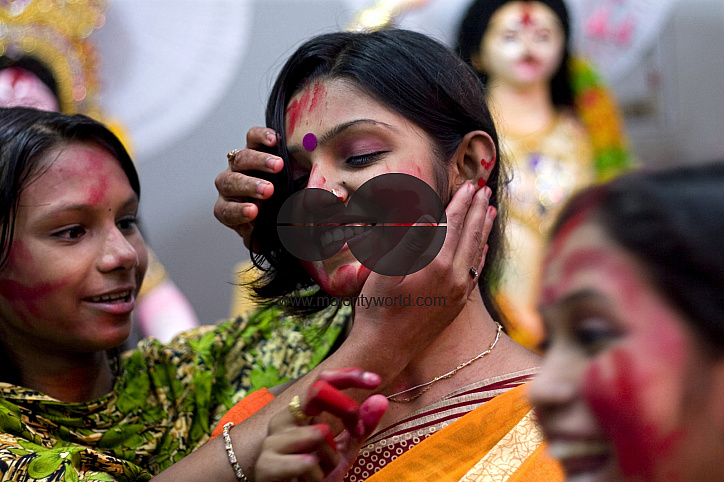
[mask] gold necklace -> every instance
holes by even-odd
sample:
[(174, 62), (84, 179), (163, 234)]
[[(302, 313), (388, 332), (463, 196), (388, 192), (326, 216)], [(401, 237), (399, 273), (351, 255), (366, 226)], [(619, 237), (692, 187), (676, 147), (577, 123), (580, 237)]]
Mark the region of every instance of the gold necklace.
[[(404, 403), (412, 401), (423, 395), (425, 393), (431, 388), (433, 384), (440, 380), (452, 377), (454, 375), (460, 370), (479, 359), (484, 357), (490, 353), (496, 345), (500, 337), (503, 328), (501, 324), (496, 322), (497, 328), (497, 332), (493, 341), (487, 349), (466, 362), (459, 365), (454, 369), (443, 375), (435, 377), (433, 380), (390, 395), (386, 397), (389, 400), (396, 403)], [(407, 398), (394, 398), (400, 395), (420, 388), (424, 389), (412, 396)]]

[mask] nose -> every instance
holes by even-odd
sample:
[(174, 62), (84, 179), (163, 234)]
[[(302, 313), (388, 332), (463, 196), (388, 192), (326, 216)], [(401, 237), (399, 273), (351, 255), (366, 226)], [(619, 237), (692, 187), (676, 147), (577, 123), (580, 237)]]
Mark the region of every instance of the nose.
[(529, 399), (539, 412), (544, 412), (569, 403), (574, 400), (578, 392), (577, 388), (578, 380), (575, 367), (570, 358), (554, 350), (549, 350), (544, 359), (540, 372), (529, 385), (527, 394)]
[(115, 225), (108, 233), (104, 241), (103, 251), (100, 259), (99, 268), (102, 272), (109, 272), (117, 270), (129, 270), (139, 265), (139, 257), (137, 251), (124, 234)]
[(344, 180), (339, 178), (340, 176), (331, 170), (329, 169), (324, 169), (320, 163), (314, 165), (311, 171), (307, 185), (308, 188), (319, 188), (332, 192), (339, 200), (346, 201), (349, 195), (349, 191)]

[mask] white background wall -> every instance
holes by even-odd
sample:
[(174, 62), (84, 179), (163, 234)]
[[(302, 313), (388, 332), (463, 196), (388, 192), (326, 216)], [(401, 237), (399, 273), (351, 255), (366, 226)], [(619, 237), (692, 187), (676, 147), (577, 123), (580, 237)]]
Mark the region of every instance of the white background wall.
[[(227, 166), (226, 152), (244, 146), (246, 129), (262, 124), (265, 99), (273, 78), (281, 63), (305, 37), (343, 27), (353, 16), (353, 0), (110, 0), (106, 25), (93, 34), (101, 56), (106, 108), (124, 122), (130, 133), (142, 180), (141, 220), (147, 240), (205, 323), (212, 323), (227, 316), (235, 262), (249, 257), (238, 235), (218, 223), (211, 213), (216, 197), (213, 178)], [(627, 120), (634, 151), (646, 166), (690, 162), (724, 156), (724, 2), (720, 0), (679, 0), (654, 46), (645, 55), (638, 68), (613, 85), (632, 106), (644, 98), (650, 109), (646, 115)], [(659, 77), (655, 89), (645, 82), (652, 74)], [(430, 8), (439, 9), (446, 0), (433, 0)], [(450, 9), (462, 1), (451, 0)], [(440, 32), (434, 24), (423, 26)]]

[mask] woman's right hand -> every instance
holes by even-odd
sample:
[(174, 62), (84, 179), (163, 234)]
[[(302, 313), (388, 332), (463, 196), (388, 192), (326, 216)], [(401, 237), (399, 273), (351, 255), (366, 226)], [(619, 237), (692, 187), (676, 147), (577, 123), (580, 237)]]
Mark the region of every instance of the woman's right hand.
[[(300, 403), (300, 408), (306, 418), (295, 416), (290, 409), (283, 409), (270, 419), (268, 435), (262, 445), (262, 450), (254, 469), (254, 481), (259, 482), (276, 482), (289, 480), (310, 481), (341, 481), (351, 466), (364, 442), (377, 426), (387, 408), (387, 399), (381, 395), (372, 395), (359, 404), (340, 390), (350, 388), (370, 390), (378, 387), (381, 379), (378, 375), (355, 368), (349, 368), (322, 372), (308, 390), (304, 401)], [(344, 431), (336, 437), (327, 423), (309, 424), (312, 417), (325, 413), (339, 420), (345, 427)]]
[(214, 207), (214, 215), (223, 224), (235, 230), (244, 240), (245, 245), (249, 248), (250, 238), (255, 219), (258, 215), (261, 201), (270, 198), (274, 191), (272, 183), (253, 176), (257, 173), (279, 173), (283, 168), (283, 160), (279, 157), (263, 151), (277, 148), (277, 136), (274, 130), (263, 127), (253, 127), (248, 131), (245, 148), (237, 151), (229, 160), (229, 167), (216, 177), (215, 184), (219, 195)]
[[(388, 369), (399, 363), (405, 364), (439, 335), (458, 315), (477, 286), (478, 278), (471, 275), (471, 267), (481, 274), (485, 261), (486, 243), (498, 211), (489, 205), (490, 189), (485, 187), (476, 191), (474, 186), (466, 183), (454, 195), (446, 210), (447, 222), (447, 231), (442, 247), (437, 255), (426, 267), (410, 275), (393, 277), (371, 273), (365, 283), (360, 297), (384, 299), (410, 296), (412, 306), (391, 305), (384, 303), (356, 307), (355, 320), (349, 340), (354, 339), (369, 345), (375, 339), (385, 345), (387, 357), (399, 356), (399, 360), (386, 360)], [(414, 236), (425, 232), (411, 229), (406, 236)], [(416, 240), (407, 241), (415, 245)], [(378, 367), (381, 374), (384, 367)]]

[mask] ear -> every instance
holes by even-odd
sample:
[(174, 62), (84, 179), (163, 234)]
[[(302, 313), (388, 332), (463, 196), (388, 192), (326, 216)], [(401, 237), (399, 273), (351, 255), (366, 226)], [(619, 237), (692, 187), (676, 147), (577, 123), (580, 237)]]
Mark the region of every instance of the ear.
[(481, 188), (486, 185), (489, 176), (497, 161), (497, 155), (494, 143), (490, 135), (481, 130), (476, 130), (465, 135), (453, 156), (451, 163), (450, 180), (449, 184), (454, 192), (463, 184), (469, 181)]
[(471, 56), (470, 60), (471, 64), (475, 71), (479, 73), (484, 73), (489, 71), (486, 67), (486, 59), (483, 54), (482, 51), (478, 51)]

